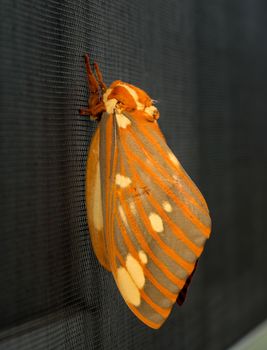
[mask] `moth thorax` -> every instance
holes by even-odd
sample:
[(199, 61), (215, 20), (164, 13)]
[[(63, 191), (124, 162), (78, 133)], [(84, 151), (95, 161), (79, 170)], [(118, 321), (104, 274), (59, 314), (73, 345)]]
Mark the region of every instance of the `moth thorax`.
[(130, 84), (120, 81), (116, 81), (112, 83), (103, 96), (103, 100), (106, 106), (107, 112), (111, 112), (115, 106), (123, 110), (130, 111), (138, 110), (143, 111), (148, 107), (152, 107), (152, 99), (142, 90)]

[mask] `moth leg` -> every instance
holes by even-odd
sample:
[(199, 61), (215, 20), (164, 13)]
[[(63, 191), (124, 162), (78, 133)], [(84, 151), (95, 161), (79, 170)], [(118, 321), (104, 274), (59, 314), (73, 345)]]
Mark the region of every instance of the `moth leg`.
[(106, 86), (103, 81), (101, 73), (98, 66), (95, 62), (94, 65), (99, 83), (97, 80), (91, 68), (89, 56), (87, 53), (85, 56), (85, 62), (87, 74), (89, 91), (88, 108), (84, 108), (79, 110), (80, 115), (88, 115), (91, 119), (96, 120), (100, 120), (101, 115), (105, 110), (105, 106), (102, 99), (102, 91), (106, 90)]
[(80, 115), (85, 116), (90, 116), (90, 119), (93, 120), (98, 120), (100, 119), (99, 116), (100, 115), (106, 110), (104, 103), (103, 102), (96, 105), (91, 108), (87, 108), (81, 109), (79, 111)]

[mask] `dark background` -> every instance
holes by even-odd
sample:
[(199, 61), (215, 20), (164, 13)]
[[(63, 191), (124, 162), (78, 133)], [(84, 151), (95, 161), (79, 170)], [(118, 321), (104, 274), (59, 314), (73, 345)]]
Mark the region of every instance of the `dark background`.
[[(173, 0), (108, 1), (94, 0), (65, 1), (51, 0), (1, 0), (0, 101), (1, 208), (0, 281), (0, 349), (141, 349), (210, 350), (225, 349), (267, 317), (266, 238), (267, 114), (267, 1)], [(143, 88), (157, 101), (161, 113), (160, 124), (169, 144), (207, 199), (213, 222), (213, 230), (190, 289), (187, 301), (182, 308), (176, 307), (162, 329), (154, 331), (141, 324), (129, 310), (119, 294), (111, 275), (101, 268), (93, 254), (87, 230), (84, 194), (85, 166), (88, 147), (95, 125), (86, 118), (79, 116), (77, 109), (87, 105), (87, 90), (83, 56), (86, 51), (98, 61), (108, 84), (119, 78)]]

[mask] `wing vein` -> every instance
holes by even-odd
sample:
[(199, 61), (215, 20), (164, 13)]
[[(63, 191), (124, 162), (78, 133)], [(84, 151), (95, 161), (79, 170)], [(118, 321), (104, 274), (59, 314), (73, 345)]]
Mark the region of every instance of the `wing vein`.
[(131, 154), (131, 158), (135, 160), (135, 162), (139, 164), (143, 169), (145, 169), (148, 174), (151, 175), (151, 179), (157, 182), (157, 183), (172, 200), (182, 209), (185, 216), (202, 232), (205, 237), (209, 237), (210, 229), (210, 228), (204, 225), (191, 211), (177, 196), (173, 195), (172, 191), (170, 190), (168, 186), (166, 186), (156, 174), (152, 172), (150, 168), (138, 157), (133, 153), (135, 152), (130, 152), (129, 148), (124, 143), (124, 149), (127, 150), (125, 153)]
[[(171, 310), (171, 308), (165, 309), (161, 307), (157, 304), (147, 295), (143, 289), (138, 289), (140, 293), (142, 298), (150, 307), (164, 318), (167, 318)], [(126, 268), (124, 259), (123, 258), (119, 251), (116, 248), (116, 255), (118, 258), (121, 264), (124, 268)], [(133, 279), (133, 283), (135, 283), (134, 281)]]
[[(177, 297), (177, 295), (171, 292), (161, 284), (160, 283), (153, 275), (147, 267), (143, 265), (144, 274), (155, 287), (166, 297), (171, 301), (175, 301)], [(128, 249), (132, 256), (138, 259), (138, 255), (134, 246), (131, 240), (127, 234), (126, 229), (125, 229), (121, 219), (117, 213), (116, 217), (120, 230), (122, 233), (122, 237)]]
[[(178, 187), (180, 188), (177, 188), (193, 205), (205, 215), (209, 214), (208, 213), (206, 209), (206, 207), (204, 207), (198, 203), (194, 197), (184, 189), (182, 187)], [(163, 177), (167, 179), (171, 182), (173, 182), (173, 179), (165, 169), (159, 164), (154, 157), (149, 157), (149, 159), (153, 164), (157, 170), (161, 173)], [(130, 133), (133, 138), (140, 149), (144, 149), (145, 147), (143, 143), (133, 131), (134, 130), (129, 130)], [(166, 163), (166, 154), (163, 158)], [(184, 176), (183, 181), (185, 177), (186, 179), (186, 176)]]
[(168, 268), (164, 263), (157, 258), (153, 252), (144, 238), (128, 208), (125, 204), (125, 199), (124, 201), (123, 195), (121, 199), (121, 204), (126, 215), (130, 223), (136, 238), (139, 243), (144, 251), (149, 255), (152, 260), (165, 275), (174, 285), (179, 287), (181, 289), (183, 288), (185, 281), (184, 279), (181, 279), (175, 276)]
[(147, 133), (145, 128), (141, 125), (138, 125), (137, 123), (135, 124), (138, 129), (143, 131), (143, 133), (145, 133), (147, 138), (150, 142), (152, 144), (157, 148), (157, 150), (162, 157), (168, 165), (176, 171), (178, 171), (180, 175), (187, 184), (188, 186), (195, 194), (206, 209), (208, 214), (208, 208), (206, 203), (202, 195), (196, 186), (193, 186), (191, 182), (179, 167), (175, 166), (171, 160), (167, 158), (160, 145), (155, 138), (148, 133)]
[[(194, 264), (186, 261), (180, 256), (176, 254), (176, 252), (165, 243), (157, 233), (157, 232), (153, 230), (149, 222), (148, 217), (148, 216), (139, 200), (136, 200), (135, 204), (136, 204), (139, 213), (144, 225), (146, 229), (157, 243), (168, 256), (180, 266), (189, 274), (191, 273), (194, 267)], [(132, 176), (134, 176), (134, 182), (137, 183), (137, 181), (135, 181), (135, 174), (132, 170)], [(132, 164), (130, 162), (128, 163), (131, 169), (133, 168)], [(125, 190), (129, 192), (128, 188)], [(121, 163), (121, 167), (123, 168), (123, 166)]]

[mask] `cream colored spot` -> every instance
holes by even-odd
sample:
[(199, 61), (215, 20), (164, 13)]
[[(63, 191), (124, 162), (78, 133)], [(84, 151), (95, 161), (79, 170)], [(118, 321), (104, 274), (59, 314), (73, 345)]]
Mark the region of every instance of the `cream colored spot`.
[(155, 213), (151, 213), (149, 216), (149, 219), (152, 227), (154, 231), (159, 232), (163, 232), (164, 229), (162, 220), (160, 216), (159, 215)]
[(138, 289), (127, 270), (123, 267), (119, 267), (117, 271), (117, 279), (118, 287), (125, 301), (136, 306), (136, 307), (140, 305), (141, 301), (140, 293)]
[(168, 152), (169, 159), (171, 160), (174, 165), (178, 166), (180, 164), (178, 160), (172, 152)]
[(146, 107), (144, 111), (150, 115), (153, 116), (158, 113), (158, 111), (156, 107), (152, 105), (153, 106)]
[(144, 264), (147, 264), (148, 260), (147, 256), (143, 250), (140, 250), (138, 254), (141, 262)]
[(99, 163), (98, 161), (96, 169), (96, 173), (94, 189), (93, 196), (94, 200), (93, 209), (93, 221), (94, 225), (97, 230), (101, 230), (103, 227), (103, 222), (102, 203), (101, 193), (100, 174), (100, 168)]
[(119, 213), (121, 217), (122, 220), (127, 227), (128, 224), (127, 219), (124, 211), (121, 205), (118, 206)]
[(139, 289), (142, 289), (145, 283), (145, 279), (142, 267), (136, 259), (130, 254), (128, 254), (126, 260), (126, 267), (131, 277), (136, 285)]
[(117, 121), (119, 127), (124, 129), (129, 125), (131, 124), (131, 121), (126, 117), (122, 114), (118, 113), (116, 113), (116, 117)]
[(130, 93), (134, 100), (136, 104), (138, 110), (142, 110), (144, 109), (144, 105), (143, 104), (139, 102), (138, 96), (135, 90), (130, 87), (126, 84), (122, 84), (119, 86), (122, 86), (127, 89), (128, 92)]
[(164, 201), (162, 204), (165, 211), (168, 212), (172, 212), (172, 208), (171, 204), (167, 201)]
[(135, 216), (136, 214), (136, 207), (134, 202), (130, 202), (130, 207), (131, 211)]
[(114, 111), (116, 105), (118, 101), (115, 98), (111, 99), (108, 100), (108, 97), (112, 91), (112, 89), (107, 89), (105, 93), (103, 95), (103, 101), (105, 105), (107, 113), (112, 114)]
[(115, 180), (116, 184), (122, 188), (125, 188), (132, 182), (130, 178), (127, 177), (120, 174), (116, 174), (116, 178)]
[(114, 113), (114, 110), (116, 105), (118, 101), (114, 98), (109, 100), (105, 103), (106, 110), (108, 114), (110, 114)]

